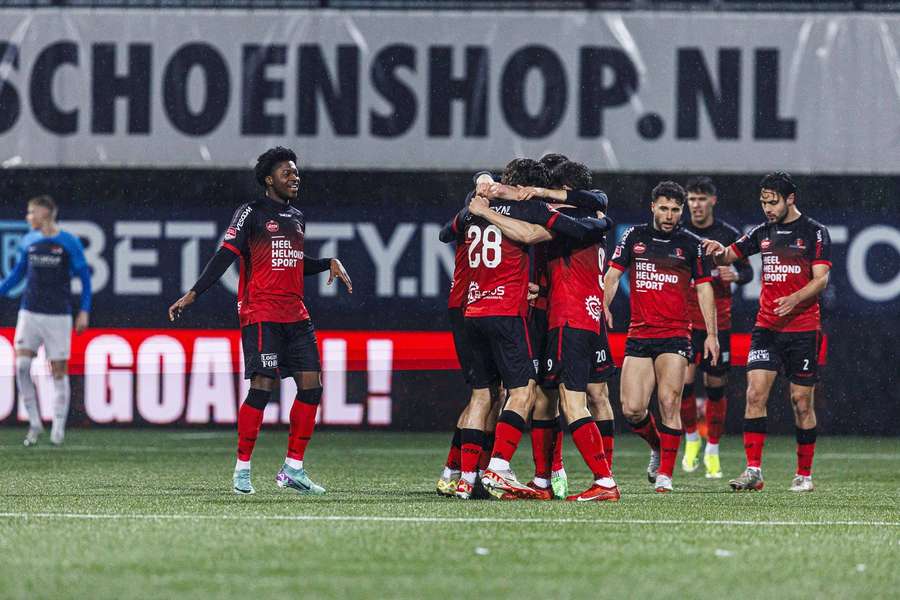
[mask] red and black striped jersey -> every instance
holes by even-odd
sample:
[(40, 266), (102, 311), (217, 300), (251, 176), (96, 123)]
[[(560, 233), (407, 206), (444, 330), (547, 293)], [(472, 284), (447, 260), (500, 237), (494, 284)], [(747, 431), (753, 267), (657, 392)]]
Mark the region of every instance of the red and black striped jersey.
[(691, 325), (688, 309), (688, 295), (696, 293), (691, 285), (711, 281), (711, 262), (703, 256), (698, 237), (680, 227), (668, 234), (657, 230), (649, 223), (628, 228), (611, 257), (609, 267), (623, 271), (629, 270), (631, 318), (628, 336), (635, 338), (689, 337)]
[[(732, 329), (732, 304), (733, 296), (731, 283), (724, 283), (719, 276), (719, 269), (713, 265), (711, 273), (712, 277), (712, 285), (715, 297), (718, 329), (722, 331)], [(726, 247), (735, 242), (741, 235), (738, 230), (726, 222), (719, 220), (714, 220), (710, 226), (704, 228), (696, 227), (689, 221), (683, 225), (684, 229), (703, 239), (710, 239), (720, 242)], [(688, 294), (688, 301), (689, 313), (693, 329), (702, 330), (706, 329), (702, 314), (696, 294)], [(752, 269), (747, 277), (752, 279)], [(749, 265), (745, 263), (744, 268), (750, 269)]]
[(468, 216), (468, 211), (461, 211), (451, 220), (449, 229), (455, 237), (456, 243), (454, 262), (454, 270), (448, 300), (448, 309), (463, 308), (466, 303), (469, 284), (471, 277), (471, 270), (468, 257), (465, 234), (465, 224), (463, 220)]
[(802, 215), (791, 223), (764, 223), (757, 226), (730, 246), (740, 259), (759, 253), (762, 258), (762, 288), (755, 326), (784, 332), (817, 331), (820, 327), (820, 311), (818, 296), (799, 304), (789, 315), (781, 317), (775, 314), (776, 300), (798, 291), (812, 280), (812, 266), (820, 263), (830, 267), (830, 235), (825, 227), (807, 216)]
[(223, 237), (222, 246), (240, 257), (240, 276), (237, 300), (237, 307), (241, 326), (262, 322), (293, 322), (310, 318), (304, 302), (304, 248), (305, 220), (302, 212), (296, 208), (265, 197), (243, 205), (237, 209)]

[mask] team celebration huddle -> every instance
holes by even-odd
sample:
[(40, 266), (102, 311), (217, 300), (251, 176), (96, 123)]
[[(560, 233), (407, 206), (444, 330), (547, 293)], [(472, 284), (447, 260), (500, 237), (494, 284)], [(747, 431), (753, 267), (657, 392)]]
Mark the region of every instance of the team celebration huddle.
[[(448, 307), (457, 355), (472, 396), (458, 420), (437, 492), (450, 497), (586, 501), (617, 501), (622, 496), (613, 476), (614, 422), (608, 387), (615, 372), (606, 331), (614, 325), (609, 308), (627, 271), (631, 315), (620, 378), (621, 411), (629, 427), (649, 445), (648, 479), (657, 493), (670, 492), (682, 436), (686, 439), (681, 468), (688, 473), (699, 469), (701, 445), (694, 388), (697, 371), (703, 372), (707, 437), (703, 458), (707, 479), (722, 478), (719, 451), (727, 404), (725, 389), (729, 369), (732, 289), (753, 279), (748, 257), (762, 255), (762, 290), (748, 358), (744, 424), (745, 470), (728, 484), (735, 491), (763, 489), (762, 456), (767, 429), (765, 405), (778, 372), (788, 377), (796, 427), (797, 469), (789, 490), (802, 493), (814, 490), (811, 474), (816, 437), (813, 395), (818, 373), (821, 333), (818, 297), (828, 284), (830, 241), (827, 229), (797, 210), (798, 191), (789, 174), (777, 171), (762, 178), (758, 195), (766, 221), (743, 234), (715, 217), (716, 189), (709, 177), (692, 178), (685, 186), (663, 180), (650, 192), (648, 222), (627, 228), (607, 260), (605, 239), (613, 233), (615, 204), (593, 187), (590, 169), (559, 154), (548, 154), (539, 161), (521, 158), (509, 162), (498, 182), (488, 173), (479, 173), (463, 209), (441, 230), (441, 241), (456, 244), (454, 272)], [(562, 454), (561, 417), (594, 480), (589, 489), (570, 495)], [(510, 464), (530, 424), (534, 477), (525, 484), (517, 478)], [(659, 420), (648, 410), (654, 391), (658, 400)]]

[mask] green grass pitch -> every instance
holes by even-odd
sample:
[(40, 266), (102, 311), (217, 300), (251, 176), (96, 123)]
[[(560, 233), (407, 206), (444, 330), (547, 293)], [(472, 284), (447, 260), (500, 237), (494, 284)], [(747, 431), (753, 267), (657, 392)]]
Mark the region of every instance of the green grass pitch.
[[(767, 488), (761, 493), (733, 494), (725, 481), (707, 481), (702, 474), (675, 473), (675, 494), (655, 495), (645, 479), (646, 449), (636, 435), (618, 435), (614, 467), (624, 496), (619, 503), (461, 501), (439, 498), (433, 491), (450, 435), (386, 433), (318, 432), (305, 460), (310, 474), (329, 489), (323, 498), (304, 498), (276, 488), (273, 481), (286, 443), (286, 431), (264, 430), (254, 456), (255, 496), (237, 497), (229, 491), (235, 433), (228, 431), (71, 430), (65, 448), (21, 448), (24, 428), (0, 428), (0, 462), (4, 479), (0, 500), (0, 597), (5, 598), (414, 598), (590, 598), (615, 597), (896, 598), (900, 584), (900, 440), (820, 437), (814, 472), (818, 490), (801, 496), (787, 491), (795, 463), (793, 439), (770, 437), (764, 459)], [(737, 435), (722, 441), (725, 479), (740, 472), (743, 453)], [(588, 486), (588, 473), (567, 437), (566, 464), (575, 490)], [(514, 462), (524, 480), (531, 470), (530, 447), (525, 440)]]

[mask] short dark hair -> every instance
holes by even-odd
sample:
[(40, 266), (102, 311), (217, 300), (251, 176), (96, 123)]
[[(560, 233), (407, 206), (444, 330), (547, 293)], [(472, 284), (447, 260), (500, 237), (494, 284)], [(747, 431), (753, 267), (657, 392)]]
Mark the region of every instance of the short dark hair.
[(764, 176), (760, 182), (760, 189), (766, 189), (774, 191), (784, 198), (797, 193), (797, 188), (789, 173), (780, 171), (775, 171)]
[(568, 161), (569, 159), (568, 157), (562, 154), (558, 153), (547, 153), (540, 158), (539, 162), (545, 166), (551, 171), (558, 165)]
[(707, 176), (698, 176), (688, 180), (685, 188), (687, 192), (712, 196), (716, 196), (717, 192), (716, 188), (711, 178)]
[(287, 161), (297, 162), (297, 156), (293, 150), (281, 146), (277, 146), (267, 150), (258, 157), (255, 169), (255, 178), (260, 185), (265, 188), (267, 187), (265, 179), (272, 174), (275, 167), (280, 163)]
[(506, 165), (500, 182), (507, 185), (514, 185), (544, 187), (550, 187), (550, 181), (549, 172), (546, 166), (535, 160), (526, 158), (518, 158), (511, 161)]
[(29, 205), (36, 205), (48, 209), (53, 217), (57, 216), (58, 209), (57, 205), (51, 196), (44, 194), (46, 195), (40, 195), (29, 199), (27, 203)]
[(663, 197), (673, 200), (680, 205), (684, 205), (686, 193), (683, 187), (674, 181), (662, 181), (655, 186), (651, 193), (651, 200), (655, 202), (658, 198)]
[(574, 190), (586, 190), (591, 188), (593, 183), (592, 175), (590, 170), (585, 164), (572, 161), (565, 161), (551, 170), (551, 186), (555, 188), (560, 188), (566, 186)]

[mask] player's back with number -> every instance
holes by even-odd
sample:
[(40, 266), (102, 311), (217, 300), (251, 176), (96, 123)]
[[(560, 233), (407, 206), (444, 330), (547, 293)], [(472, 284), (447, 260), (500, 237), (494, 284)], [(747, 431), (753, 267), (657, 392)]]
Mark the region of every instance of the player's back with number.
[[(528, 247), (504, 237), (498, 227), (489, 223), (483, 218), (476, 217), (466, 226), (465, 239), (468, 262), (471, 272), (466, 311), (466, 317), (503, 316), (524, 316), (527, 311), (527, 294), (529, 263)], [(492, 204), (492, 208), (501, 212), (508, 211), (509, 203)]]

